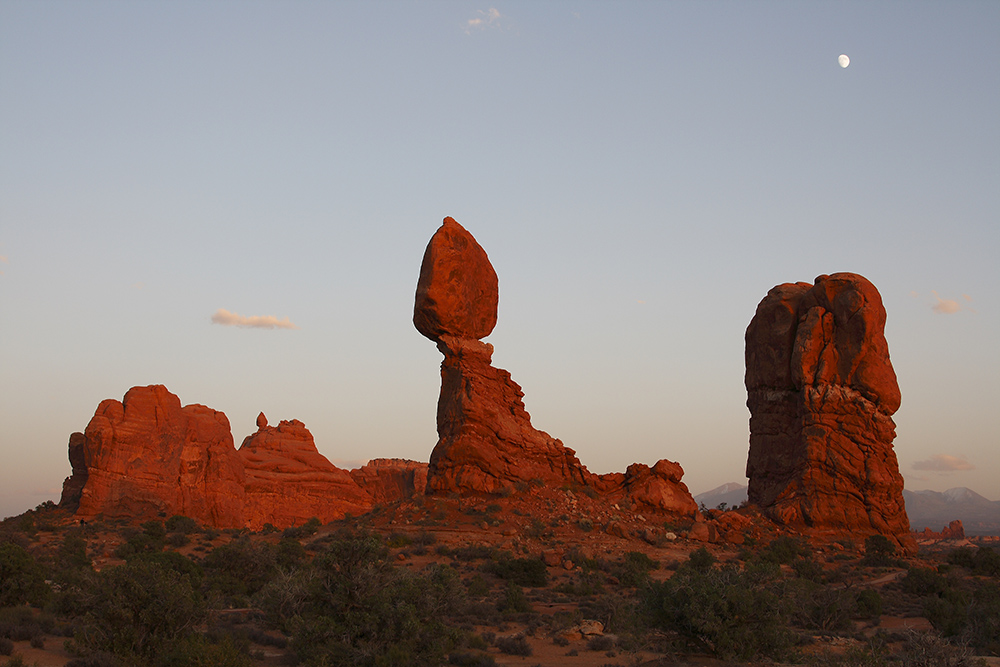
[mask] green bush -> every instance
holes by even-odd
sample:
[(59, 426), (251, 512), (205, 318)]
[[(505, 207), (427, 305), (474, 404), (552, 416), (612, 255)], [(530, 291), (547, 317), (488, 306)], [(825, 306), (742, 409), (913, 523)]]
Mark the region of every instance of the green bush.
[(882, 598), (879, 592), (874, 589), (863, 589), (856, 594), (856, 608), (858, 617), (865, 619), (876, 619), (882, 614), (883, 604)]
[(26, 549), (12, 542), (0, 542), (0, 606), (13, 606), (27, 603), (41, 605), (51, 592), (45, 581), (45, 572)]
[(805, 540), (799, 537), (783, 536), (777, 538), (769, 543), (767, 547), (761, 552), (760, 557), (764, 561), (780, 564), (790, 564), (798, 558), (811, 558), (811, 553)]
[(787, 655), (795, 637), (788, 628), (789, 614), (788, 605), (776, 590), (780, 572), (777, 565), (762, 563), (739, 567), (727, 566), (720, 569), (710, 568), (682, 567), (669, 580), (651, 583), (644, 592), (643, 607), (651, 625), (659, 629), (675, 631), (693, 643), (723, 658), (746, 660), (762, 657), (781, 659)]
[(900, 588), (905, 592), (912, 595), (922, 596), (935, 595), (941, 595), (947, 587), (947, 583), (944, 577), (939, 574), (934, 570), (927, 568), (914, 567), (909, 570), (904, 578), (900, 582)]
[(482, 566), (484, 570), (502, 579), (510, 581), (520, 586), (531, 587), (543, 587), (547, 585), (547, 568), (543, 561), (538, 558), (511, 558), (507, 557), (489, 561)]
[(617, 578), (623, 586), (634, 587), (641, 587), (650, 580), (650, 571), (659, 568), (659, 563), (642, 552), (631, 551), (625, 554), (621, 562), (613, 564), (610, 569), (610, 573)]
[(700, 548), (690, 553), (686, 565), (697, 570), (704, 570), (711, 569), (716, 561), (715, 557), (704, 547), (698, 547)]
[(504, 596), (497, 605), (499, 611), (510, 614), (527, 613), (532, 612), (532, 607), (520, 585), (514, 582), (510, 582), (507, 586), (504, 592)]
[(230, 635), (223, 636), (220, 641), (213, 643), (202, 634), (189, 634), (170, 645), (168, 649), (158, 655), (155, 663), (155, 667), (252, 667), (253, 663), (245, 648), (240, 648)]
[(524, 636), (520, 634), (507, 637), (498, 637), (495, 642), (495, 645), (500, 652), (508, 655), (529, 656), (533, 654), (532, 648)]
[(200, 527), (196, 521), (189, 517), (181, 515), (174, 515), (166, 520), (165, 525), (166, 532), (177, 533), (190, 534), (198, 531)]
[(964, 567), (975, 574), (992, 577), (1000, 577), (1000, 553), (993, 549), (984, 547), (974, 549), (966, 547), (952, 550), (947, 556), (947, 562)]
[(295, 618), (292, 645), (300, 659), (308, 665), (417, 665), (440, 664), (459, 636), (444, 624), (443, 618), (456, 610), (463, 597), (457, 576), (451, 568), (429, 567), (419, 575), (393, 566), (388, 556), (388, 550), (380, 538), (368, 535), (343, 535), (332, 541), (325, 552), (317, 555), (313, 562), (301, 613)]
[(251, 540), (246, 536), (241, 536), (233, 541), (215, 548), (205, 556), (202, 565), (205, 572), (207, 585), (210, 590), (216, 590), (235, 601), (244, 602), (246, 597), (251, 596), (261, 589), (277, 570), (277, 548), (265, 542)]
[(193, 588), (189, 578), (154, 562), (137, 561), (103, 570), (92, 577), (91, 585), (83, 596), (84, 616), (75, 639), (79, 646), (92, 651), (104, 651), (131, 662), (146, 663), (160, 654), (170, 643), (188, 633), (194, 625), (201, 621), (204, 611), (200, 597)]
[(862, 565), (875, 567), (886, 567), (896, 565), (897, 561), (895, 557), (896, 551), (896, 547), (884, 535), (871, 535), (865, 539), (865, 554), (861, 562)]

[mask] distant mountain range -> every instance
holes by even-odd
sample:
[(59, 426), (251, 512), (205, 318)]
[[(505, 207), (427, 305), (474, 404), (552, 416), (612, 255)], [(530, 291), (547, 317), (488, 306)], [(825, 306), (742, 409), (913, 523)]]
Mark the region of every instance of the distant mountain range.
[(1000, 501), (992, 501), (963, 486), (942, 492), (928, 491), (902, 491), (912, 530), (920, 531), (927, 527), (934, 531), (939, 531), (951, 521), (957, 519), (962, 521), (966, 535), (1000, 535)]
[[(903, 495), (912, 531), (922, 531), (925, 527), (938, 532), (954, 520), (961, 520), (967, 535), (1000, 535), (1000, 501), (991, 501), (968, 488), (958, 487), (943, 492), (903, 490)], [(695, 495), (693, 500), (700, 505), (713, 510), (723, 502), (728, 507), (737, 506), (747, 499), (747, 485), (738, 483), (728, 483), (714, 489)]]

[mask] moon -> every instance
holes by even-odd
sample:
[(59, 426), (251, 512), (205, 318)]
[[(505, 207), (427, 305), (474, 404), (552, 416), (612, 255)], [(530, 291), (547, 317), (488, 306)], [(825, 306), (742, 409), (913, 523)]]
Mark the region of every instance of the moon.
[(846, 54), (842, 54), (838, 56), (838, 62), (841, 68), (847, 68), (850, 63), (850, 59)]

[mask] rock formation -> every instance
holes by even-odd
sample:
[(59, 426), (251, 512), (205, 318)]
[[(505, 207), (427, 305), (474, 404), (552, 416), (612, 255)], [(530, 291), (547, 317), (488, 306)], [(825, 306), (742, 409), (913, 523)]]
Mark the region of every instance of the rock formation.
[(404, 459), (394, 459), (382, 458), (372, 460), (360, 468), (349, 471), (350, 475), (361, 488), (369, 494), (375, 503), (386, 503), (407, 499), (424, 494), (426, 488), (428, 464)]
[(896, 428), (891, 416), (900, 406), (900, 394), (884, 337), (885, 311), (878, 291), (867, 279), (853, 273), (822, 274), (813, 283), (778, 284), (760, 303), (746, 333), (746, 383), (750, 413), (750, 447), (747, 465), (748, 500), (772, 519), (788, 526), (862, 535), (877, 533), (907, 542), (909, 527), (902, 496), (903, 482), (892, 446)]
[(245, 439), (238, 452), (244, 466), (246, 483), (244, 522), (247, 527), (257, 530), (267, 523), (280, 527), (300, 525), (315, 516), (324, 523), (342, 518), (347, 514), (357, 515), (368, 511), (372, 505), (371, 495), (362, 490), (348, 472), (335, 466), (317, 451), (312, 434), (301, 421), (282, 421), (276, 426), (268, 426), (265, 419), (258, 418), (259, 430)]
[(76, 432), (70, 435), (68, 446), (68, 454), (72, 471), (71, 476), (64, 481), (63, 488), (60, 500), (60, 505), (74, 512), (78, 509), (82, 493), (88, 478), (88, 471), (85, 458), (85, 445), (86, 439), (84, 433)]
[(181, 406), (179, 399), (161, 385), (131, 388), (121, 402), (109, 399), (101, 403), (80, 439), (76, 433), (69, 443), (73, 474), (64, 485), (63, 496), (70, 508), (76, 503), (76, 516), (84, 520), (101, 514), (108, 518), (154, 518), (161, 515), (183, 514), (208, 525), (220, 527), (239, 527), (243, 525), (244, 480), (243, 469), (233, 444), (228, 420), (224, 414), (201, 405)]
[(589, 472), (570, 449), (544, 432), (533, 428), (522, 401), (523, 392), (507, 371), (491, 366), (493, 346), (478, 340), (492, 332), (497, 320), (498, 291), (496, 274), (485, 252), (469, 232), (451, 218), (447, 218), (431, 239), (424, 254), (415, 297), (414, 324), (420, 333), (436, 342), (444, 357), (441, 368), (442, 384), (437, 413), (438, 441), (429, 460), (427, 493), (498, 493), (524, 483), (589, 486), (605, 494), (627, 497), (632, 504), (691, 515), (698, 509), (680, 478), (683, 473), (680, 466), (664, 459), (653, 468), (632, 466), (627, 473), (598, 476)]

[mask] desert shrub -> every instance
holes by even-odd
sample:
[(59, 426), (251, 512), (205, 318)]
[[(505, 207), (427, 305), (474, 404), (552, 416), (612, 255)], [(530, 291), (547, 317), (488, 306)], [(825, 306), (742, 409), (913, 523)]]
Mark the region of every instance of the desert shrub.
[(121, 566), (108, 568), (92, 576), (91, 582), (82, 599), (85, 612), (75, 640), (79, 646), (92, 651), (103, 651), (132, 662), (147, 663), (157, 656), (174, 641), (180, 638), (202, 619), (204, 611), (200, 597), (191, 585), (189, 578), (155, 562), (135, 561)]
[(760, 558), (765, 561), (780, 564), (790, 564), (798, 558), (807, 558), (811, 557), (811, 553), (806, 542), (802, 538), (787, 536), (783, 536), (777, 538), (770, 542), (767, 546), (760, 554)]
[(51, 591), (45, 581), (45, 573), (43, 569), (26, 549), (12, 542), (0, 542), (0, 606), (11, 606), (29, 603), (39, 605), (47, 598)]
[(297, 655), (308, 664), (385, 665), (413, 665), (440, 664), (448, 650), (455, 644), (456, 635), (444, 625), (443, 618), (456, 610), (463, 597), (457, 576), (451, 568), (431, 567), (418, 574), (394, 567), (388, 557), (388, 551), (380, 537), (361, 535), (342, 535), (331, 542), (325, 552), (317, 555), (312, 564), (313, 578), (309, 583), (303, 610), (294, 623), (292, 645)]
[(97, 652), (87, 656), (75, 658), (66, 663), (65, 667), (123, 667), (122, 661), (110, 654), (103, 652)]
[(901, 580), (899, 585), (901, 589), (908, 594), (920, 596), (939, 595), (943, 593), (947, 587), (947, 583), (944, 577), (939, 574), (934, 570), (927, 568), (913, 567), (907, 573), (905, 577)]
[(166, 539), (166, 543), (175, 548), (179, 548), (186, 545), (191, 541), (187, 534), (180, 532), (176, 532), (174, 533), (169, 533)]
[(259, 591), (275, 572), (277, 565), (277, 549), (271, 545), (261, 541), (253, 541), (244, 535), (233, 541), (215, 548), (205, 556), (202, 564), (206, 577), (206, 584), (210, 590), (216, 590), (228, 597), (242, 599)]
[(155, 667), (252, 667), (253, 663), (245, 647), (241, 647), (231, 636), (225, 635), (215, 642), (200, 634), (189, 634), (170, 645), (168, 649), (159, 654), (155, 662)]
[(285, 529), (282, 534), (284, 538), (301, 539), (314, 535), (322, 525), (321, 521), (316, 517), (312, 517), (300, 527), (290, 527)]
[(496, 558), (498, 552), (496, 547), (485, 545), (464, 545), (450, 550), (449, 555), (457, 560), (467, 561)]
[(490, 589), (489, 585), (481, 575), (476, 574), (466, 583), (468, 595), (480, 598), (489, 594)]
[(596, 595), (604, 591), (603, 578), (598, 572), (584, 570), (577, 575), (571, 582), (564, 582), (555, 587), (556, 592), (578, 597), (589, 596)]
[(170, 570), (179, 575), (188, 577), (195, 590), (201, 587), (204, 574), (202, 567), (188, 558), (176, 552), (159, 552), (137, 555), (129, 562), (140, 561), (154, 563), (165, 569)]
[(993, 549), (984, 547), (974, 549), (966, 547), (953, 550), (947, 556), (947, 562), (964, 567), (975, 574), (992, 577), (1000, 577), (1000, 553)]
[(68, 531), (65, 536), (56, 553), (54, 562), (56, 571), (69, 571), (88, 570), (92, 569), (92, 563), (87, 554), (87, 541), (76, 531)]
[(855, 602), (857, 617), (865, 619), (876, 619), (881, 615), (883, 607), (882, 597), (876, 589), (863, 589), (857, 593)]
[(697, 570), (704, 570), (712, 568), (717, 559), (704, 547), (700, 548), (690, 553), (686, 565)]
[(196, 521), (189, 517), (181, 515), (174, 515), (167, 519), (164, 525), (166, 531), (172, 533), (177, 533), (190, 534), (198, 531), (200, 527)]
[(490, 655), (482, 653), (460, 652), (452, 652), (449, 656), (448, 665), (456, 665), (460, 667), (496, 667), (497, 664), (494, 658)]
[(510, 581), (520, 586), (531, 587), (543, 587), (547, 585), (547, 568), (542, 560), (538, 558), (511, 558), (507, 557), (489, 561), (482, 566), (485, 571), (505, 580)]
[(649, 581), (649, 573), (659, 567), (659, 563), (642, 552), (631, 551), (625, 554), (621, 561), (612, 565), (610, 569), (611, 574), (617, 578), (622, 585), (630, 587), (639, 587)]
[(276, 562), (279, 567), (286, 568), (292, 568), (301, 565), (307, 558), (306, 550), (298, 540), (287, 538), (282, 538), (277, 545)]
[(532, 611), (532, 607), (521, 586), (514, 582), (510, 582), (505, 589), (503, 597), (497, 605), (498, 610), (507, 614), (528, 613)]
[(871, 535), (865, 539), (865, 554), (861, 561), (862, 565), (874, 567), (886, 567), (896, 565), (898, 561), (895, 559), (896, 547), (884, 535)]
[(0, 655), (6, 656), (10, 656), (13, 652), (15, 647), (13, 641), (5, 637), (0, 637)]
[(308, 605), (315, 574), (312, 569), (291, 570), (278, 570), (253, 598), (254, 605), (264, 613), (265, 618), (271, 626), (289, 634), (292, 630), (292, 621), (303, 614)]
[(793, 640), (793, 634), (788, 628), (789, 613), (786, 602), (780, 597), (775, 586), (780, 574), (776, 565), (761, 563), (743, 567), (727, 566), (720, 569), (683, 567), (667, 581), (650, 583), (643, 594), (643, 607), (651, 625), (657, 628), (676, 631), (688, 640), (724, 658), (747, 660), (762, 656), (778, 659), (787, 654)]
[(609, 651), (615, 647), (615, 643), (612, 637), (604, 635), (597, 635), (589, 639), (586, 646), (587, 650), (594, 651)]
[(578, 520), (577, 524), (580, 529), (585, 532), (591, 532), (594, 527), (593, 521), (588, 518), (582, 518)]
[(504, 637), (498, 637), (495, 641), (495, 645), (500, 652), (509, 655), (530, 656), (534, 653), (531, 646), (523, 635), (519, 634), (514, 636)]
[(784, 597), (791, 602), (792, 619), (795, 625), (804, 628), (828, 632), (847, 629), (850, 625), (851, 620), (856, 614), (856, 597), (851, 591), (822, 585), (811, 580), (797, 579), (784, 583)]
[(386, 543), (389, 548), (399, 548), (409, 546), (412, 542), (411, 538), (405, 534), (397, 532), (394, 532), (386, 537)]

